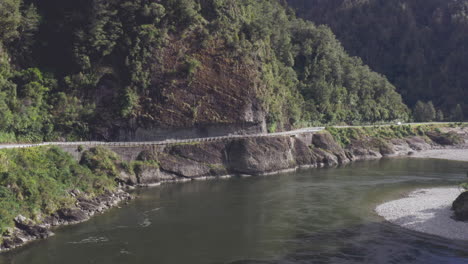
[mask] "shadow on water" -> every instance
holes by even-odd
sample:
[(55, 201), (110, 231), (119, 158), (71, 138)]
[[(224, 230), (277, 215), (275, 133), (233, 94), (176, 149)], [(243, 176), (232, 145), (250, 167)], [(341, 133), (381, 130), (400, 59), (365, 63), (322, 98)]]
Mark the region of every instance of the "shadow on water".
[(299, 249), (278, 259), (267, 260), (255, 259), (236, 260), (228, 263), (232, 264), (299, 264), (303, 263), (324, 264), (332, 263), (341, 264), (365, 263), (374, 264), (399, 264), (404, 263), (427, 264), (468, 264), (468, 241), (455, 241), (408, 230), (386, 222), (381, 223), (372, 223), (334, 231), (307, 235), (297, 236), (295, 242)]

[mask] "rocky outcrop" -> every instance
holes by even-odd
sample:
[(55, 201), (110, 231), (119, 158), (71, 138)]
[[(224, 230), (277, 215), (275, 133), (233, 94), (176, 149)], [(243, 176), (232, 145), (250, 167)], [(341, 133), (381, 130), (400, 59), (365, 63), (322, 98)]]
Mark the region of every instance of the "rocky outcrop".
[(213, 142), (204, 142), (189, 144), (169, 145), (162, 149), (143, 150), (138, 156), (137, 160), (145, 162), (155, 162), (159, 166), (150, 166), (143, 164), (137, 175), (137, 184), (144, 185), (164, 182), (230, 175), (258, 175), (302, 167), (312, 167), (333, 166), (347, 163), (351, 161), (374, 159), (390, 156), (407, 155), (414, 151), (444, 147), (428, 138), (415, 137), (387, 140), (370, 137), (351, 140), (350, 144), (344, 147), (337, 143), (329, 132), (319, 132), (306, 137), (285, 136), (269, 137), (250, 137)]
[(468, 192), (464, 192), (453, 202), (452, 206), (452, 210), (454, 211), (455, 218), (460, 221), (468, 221)]
[(243, 174), (254, 175), (287, 169), (297, 165), (295, 158), (292, 151), (292, 143), (289, 137), (279, 137), (269, 138), (263, 137), (261, 138), (251, 138), (235, 140), (230, 143), (227, 149), (228, 161), (228, 167), (230, 171), (236, 174)]
[(41, 221), (34, 221), (19, 214), (15, 219), (15, 227), (9, 230), (3, 235), (3, 239), (0, 245), (0, 251), (7, 251), (23, 245), (34, 240), (47, 238), (55, 234), (50, 229), (55, 226), (74, 224), (88, 220), (89, 218), (97, 213), (103, 213), (108, 209), (115, 206), (124, 201), (127, 201), (131, 199), (131, 195), (120, 189), (115, 192), (111, 193), (110, 192), (93, 198), (88, 198), (79, 193), (79, 191), (71, 191), (72, 196), (78, 196), (76, 202), (75, 207), (69, 208), (61, 208), (55, 213), (45, 218)]
[(318, 133), (320, 134), (315, 134), (312, 139), (312, 143), (314, 147), (319, 149), (324, 150), (332, 154), (337, 158), (336, 163), (343, 164), (348, 163), (350, 160), (346, 154), (344, 149), (339, 145), (329, 133)]
[(413, 136), (415, 137), (412, 137), (406, 138), (406, 141), (409, 147), (414, 150), (418, 151), (431, 149), (431, 145), (421, 137)]

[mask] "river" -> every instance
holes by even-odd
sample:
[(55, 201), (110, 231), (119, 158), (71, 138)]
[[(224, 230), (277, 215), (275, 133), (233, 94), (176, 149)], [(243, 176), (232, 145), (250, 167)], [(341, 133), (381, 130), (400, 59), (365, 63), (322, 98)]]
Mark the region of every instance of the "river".
[(406, 230), (388, 223), (374, 213), (375, 206), (385, 201), (398, 198), (418, 187), (453, 186), (465, 179), (468, 166), (462, 162), (400, 158), (366, 162), (359, 162), (336, 168), (313, 169), (271, 176), (227, 179), (164, 185), (160, 187), (135, 191), (138, 197), (128, 205), (113, 209), (84, 223), (55, 230), (56, 236), (46, 240), (34, 242), (20, 249), (0, 255), (0, 264), (50, 264), (57, 263), (78, 264), (93, 263), (106, 264), (129, 263), (208, 264), (229, 263), (236, 264), (293, 263), (417, 263), (425, 264), (468, 263), (468, 242), (450, 240)]

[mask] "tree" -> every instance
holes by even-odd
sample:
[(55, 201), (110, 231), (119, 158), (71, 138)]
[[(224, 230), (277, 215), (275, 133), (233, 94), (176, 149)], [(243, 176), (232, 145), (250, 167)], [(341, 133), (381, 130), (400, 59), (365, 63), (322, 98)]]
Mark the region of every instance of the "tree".
[(20, 24), (21, 20), (20, 6), (21, 2), (20, 0), (0, 0), (0, 41), (8, 42), (14, 39), (19, 35), (17, 29)]
[(444, 121), (444, 115), (442, 110), (438, 110), (436, 116), (436, 120), (439, 121)]
[(421, 101), (418, 101), (415, 106), (413, 112), (413, 116), (416, 122), (428, 122), (432, 121), (436, 119), (436, 112), (432, 102), (425, 103)]
[(462, 108), (460, 104), (457, 104), (455, 108), (452, 111), (451, 120), (454, 121), (464, 121), (464, 114)]
[(10, 48), (12, 54), (15, 58), (15, 60), (21, 64), (26, 64), (32, 61), (32, 49), (34, 45), (35, 41), (35, 35), (38, 29), (40, 21), (40, 17), (37, 11), (37, 8), (33, 4), (29, 4), (22, 12), (22, 16), (21, 21), (18, 27), (18, 37), (12, 44)]

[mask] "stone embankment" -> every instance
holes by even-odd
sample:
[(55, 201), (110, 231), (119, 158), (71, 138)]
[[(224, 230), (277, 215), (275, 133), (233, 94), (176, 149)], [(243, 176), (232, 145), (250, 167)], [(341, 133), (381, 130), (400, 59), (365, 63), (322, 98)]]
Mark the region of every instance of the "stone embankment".
[[(115, 147), (110, 149), (122, 156), (122, 160), (129, 161), (154, 162), (149, 165), (142, 163), (134, 173), (122, 172), (119, 179), (127, 185), (152, 185), (166, 182), (202, 179), (236, 175), (261, 175), (307, 167), (318, 167), (333, 166), (359, 160), (379, 159), (383, 157), (410, 155), (419, 151), (435, 149), (460, 148), (467, 147), (462, 141), (441, 141), (439, 135), (420, 137), (415, 136), (406, 138), (384, 140), (380, 138), (364, 137), (358, 140), (351, 140), (350, 144), (344, 147), (340, 144), (326, 131), (270, 137), (258, 137), (229, 139), (221, 141), (180, 144), (172, 144), (161, 146), (149, 146), (141, 148)], [(459, 137), (467, 139), (466, 129), (458, 132), (448, 131)], [(78, 155), (76, 150), (68, 150)]]

